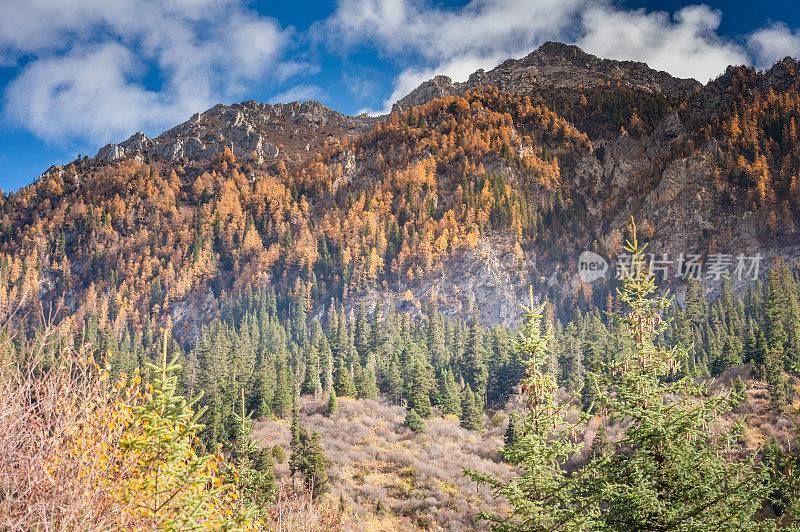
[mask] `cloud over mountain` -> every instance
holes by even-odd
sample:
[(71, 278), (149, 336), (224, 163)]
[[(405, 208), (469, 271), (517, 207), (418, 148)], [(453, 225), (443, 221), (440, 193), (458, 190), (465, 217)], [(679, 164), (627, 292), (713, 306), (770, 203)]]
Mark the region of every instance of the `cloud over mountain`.
[(46, 140), (57, 140), (77, 136), (96, 144), (138, 129), (163, 127), (174, 123), (219, 101), (243, 95), (247, 83), (263, 79), (268, 74), (280, 78), (295, 72), (299, 65), (282, 57), (292, 38), (292, 31), (282, 28), (277, 21), (260, 15), (238, 0), (161, 2), (156, 0), (121, 0), (117, 2), (41, 0), (34, 2), (3, 2), (0, 6), (0, 61), (7, 65), (24, 65), (18, 75), (6, 88), (5, 111), (9, 118)]
[(435, 73), (462, 80), (478, 68), (490, 68), (505, 58), (522, 56), (547, 40), (575, 43), (588, 52), (603, 57), (644, 61), (654, 68), (667, 71), (678, 77), (692, 77), (704, 82), (722, 72), (728, 64), (750, 63), (748, 52), (738, 44), (724, 39), (715, 34), (723, 14), (704, 5), (687, 6), (674, 14), (622, 9), (609, 2), (591, 2), (584, 0), (529, 2), (517, 0), (474, 0), (460, 10), (444, 9), (411, 0), (340, 0), (336, 14), (327, 22), (330, 39), (339, 48), (368, 42), (385, 56), (403, 63), (408, 56), (417, 57), (417, 63), (404, 69), (395, 80), (391, 96), (383, 102), (383, 111), (388, 110), (392, 103)]

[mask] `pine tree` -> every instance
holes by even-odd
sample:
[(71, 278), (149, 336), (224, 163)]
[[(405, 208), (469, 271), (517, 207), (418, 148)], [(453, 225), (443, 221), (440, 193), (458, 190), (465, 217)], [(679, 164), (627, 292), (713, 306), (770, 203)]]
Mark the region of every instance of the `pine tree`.
[(626, 316), (613, 315), (629, 347), (615, 355), (608, 368), (598, 367), (593, 374), (598, 381), (597, 406), (611, 422), (626, 426), (616, 452), (598, 452), (586, 466), (570, 472), (565, 465), (580, 448), (574, 437), (589, 424), (585, 415), (575, 424), (565, 419), (569, 403), (555, 400), (556, 384), (550, 375), (541, 372), (547, 341), (540, 332), (541, 309), (528, 311), (529, 320), (519, 346), (531, 355), (528, 372), (521, 389), (528, 399), (528, 410), (524, 415), (520, 440), (504, 458), (521, 468), (521, 475), (507, 483), (469, 470), (470, 477), (508, 499), (513, 511), (507, 516), (483, 516), (494, 521), (497, 530), (741, 530), (756, 527), (752, 518), (770, 489), (751, 459), (741, 459), (736, 451), (741, 422), (732, 429), (714, 427), (718, 413), (731, 410), (728, 396), (709, 392), (708, 385), (688, 378), (667, 380), (678, 368), (682, 353), (675, 349), (668, 351), (655, 347), (653, 340), (663, 328), (663, 311), (669, 304), (667, 297), (650, 298), (656, 284), (644, 265), (643, 249), (637, 245), (635, 227), (625, 249), (633, 258), (633, 264), (617, 296), (628, 310)]
[(446, 360), (447, 356), (447, 351), (445, 341), (444, 321), (442, 316), (438, 309), (438, 305), (434, 305), (428, 319), (426, 332), (427, 338), (427, 344), (430, 355), (430, 359), (433, 366), (438, 369), (444, 367), (448, 361)]
[(444, 415), (450, 414), (460, 416), (461, 410), (461, 400), (459, 395), (459, 391), (452, 372), (449, 368), (439, 371), (438, 388), (439, 407)]
[(304, 486), (311, 491), (313, 497), (317, 498), (328, 490), (328, 479), (326, 469), (330, 462), (325, 456), (320, 442), (320, 435), (315, 431), (310, 437), (305, 427), (299, 426), (297, 430), (297, 436), (292, 448), (292, 454), (290, 460), (290, 470), (293, 477), (297, 472), (302, 475)]
[(334, 376), (334, 388), (338, 396), (357, 397), (357, 392), (352, 380), (350, 371), (345, 364), (344, 358), (338, 358), (337, 364)]
[(377, 385), (375, 373), (369, 364), (361, 370), (356, 388), (357, 392), (359, 398), (376, 399), (379, 392)]
[(331, 350), (327, 338), (323, 337), (320, 342), (321, 346), (320, 353), (321, 351), (321, 356), (322, 374), (324, 375), (323, 390), (325, 393), (329, 393), (333, 387), (333, 359)]
[(471, 320), (465, 348), (464, 361), (466, 372), (466, 378), (471, 388), (479, 398), (477, 406), (483, 407), (485, 401), (488, 379), (488, 368), (486, 364), (483, 342), (483, 332), (480, 326), (480, 319), (478, 311), (476, 309)]
[(370, 347), (370, 337), (369, 335), (370, 329), (366, 314), (366, 311), (363, 303), (361, 303), (358, 308), (355, 322), (354, 343), (359, 356), (360, 363), (364, 364)]
[(296, 396), (293, 396), (292, 409), (292, 419), (290, 429), (290, 437), (291, 435), (290, 446), (293, 456), (295, 452), (295, 448), (299, 443), (299, 409), (297, 400)]
[(280, 418), (284, 418), (288, 415), (292, 398), (291, 385), (289, 381), (285, 360), (280, 360), (277, 365), (275, 389), (272, 401), (271, 408), (276, 417)]
[(568, 423), (565, 417), (570, 401), (560, 402), (556, 399), (557, 386), (552, 376), (541, 371), (546, 359), (545, 354), (550, 334), (542, 334), (541, 327), (545, 305), (535, 307), (532, 288), (530, 294), (530, 307), (524, 307), (526, 319), (515, 346), (528, 356), (526, 376), (522, 383), (522, 391), (527, 400), (527, 408), (519, 420), (516, 445), (503, 447), (503, 458), (519, 469), (519, 475), (508, 482), (470, 470), (464, 472), (480, 485), (487, 485), (497, 497), (503, 496), (513, 508), (508, 515), (480, 513), (480, 518), (490, 521), (494, 530), (512, 530), (545, 532), (551, 530), (596, 530), (596, 496), (584, 494), (580, 487), (583, 480), (581, 473), (569, 474), (563, 466), (566, 460), (581, 449), (573, 437), (577, 426), (587, 418), (583, 414), (577, 423)]
[(688, 378), (670, 382), (663, 379), (676, 371), (682, 353), (656, 348), (652, 339), (664, 328), (662, 312), (671, 302), (665, 296), (651, 298), (655, 284), (645, 265), (642, 247), (637, 246), (635, 228), (625, 250), (633, 256), (632, 268), (623, 281), (624, 288), (617, 293), (628, 311), (626, 316), (613, 315), (631, 348), (615, 360), (610, 372), (599, 376), (602, 382), (598, 402), (611, 421), (629, 424), (618, 445), (631, 451), (593, 462), (597, 470), (588, 485), (589, 492), (600, 494), (606, 506), (614, 510), (601, 513), (601, 527), (609, 529), (672, 529), (676, 527), (705, 530), (741, 530), (752, 526), (751, 518), (760, 506), (764, 490), (751, 460), (741, 460), (733, 452), (741, 427), (713, 434), (708, 427), (715, 424), (717, 413), (731, 409), (728, 395), (709, 393), (706, 384), (697, 384)]
[(767, 372), (767, 361), (769, 357), (768, 352), (766, 339), (763, 330), (759, 329), (754, 333), (751, 331), (747, 344), (746, 350), (748, 361), (754, 365), (754, 373), (756, 378), (765, 380)]
[(462, 409), (461, 422), (461, 426), (470, 430), (474, 430), (478, 431), (482, 428), (480, 412), (477, 410), (475, 402), (475, 396), (468, 383), (463, 391), (461, 392), (462, 398), (461, 411)]
[(407, 414), (405, 418), (404, 425), (410, 428), (413, 432), (418, 434), (425, 432), (426, 429), (424, 420), (420, 417), (414, 409), (408, 409)]
[[(252, 422), (245, 409), (244, 390), (241, 391), (239, 410), (234, 413), (238, 430), (232, 450), (232, 462), (229, 474), (233, 483), (237, 486), (240, 513), (244, 515), (252, 514), (252, 508), (261, 508), (274, 498), (275, 490), (275, 479), (271, 459), (268, 450), (259, 448), (261, 441), (253, 441), (251, 437), (252, 431)], [(253, 456), (258, 456), (258, 463), (253, 460)]]
[(769, 393), (769, 403), (771, 408), (778, 413), (785, 411), (787, 405), (786, 388), (785, 382), (781, 375), (776, 363), (768, 365), (767, 372), (767, 386)]
[(318, 394), (322, 388), (319, 376), (319, 359), (316, 348), (311, 345), (304, 347), (305, 371), (305, 377), (301, 389), (301, 394), (315, 394), (315, 400), (319, 398)]
[(430, 418), (432, 414), (430, 395), (433, 385), (429, 369), (420, 358), (415, 358), (415, 360), (407, 381), (407, 390), (406, 394), (408, 403), (408, 410), (414, 410), (418, 414), (424, 418)]
[(329, 416), (337, 412), (338, 410), (338, 400), (336, 394), (335, 389), (331, 389), (329, 396), (327, 407), (327, 412)]
[(559, 380), (559, 384), (570, 390), (576, 390), (580, 388), (583, 382), (583, 355), (578, 337), (578, 332), (575, 320), (569, 322), (564, 329), (561, 339), (557, 344), (561, 349), (561, 356), (558, 357), (559, 367), (561, 370), (561, 377)]
[(767, 300), (765, 306), (765, 318), (767, 347), (768, 351), (766, 365), (774, 367), (775, 371), (781, 371), (784, 366), (784, 352), (788, 339), (784, 325), (786, 318), (788, 305), (787, 300), (788, 294), (786, 294), (778, 270), (770, 270), (767, 286)]
[(747, 388), (741, 377), (742, 376), (737, 376), (733, 384), (732, 393), (734, 397), (734, 408), (735, 408), (742, 404), (747, 404), (748, 398)]
[[(771, 472), (772, 477), (775, 481), (777, 492), (784, 494), (784, 500), (788, 501), (786, 513), (795, 523), (800, 522), (800, 477), (797, 473), (800, 469), (800, 408), (793, 407), (790, 413), (793, 423), (793, 440), (790, 444), (790, 450), (785, 454), (780, 452)], [(796, 364), (791, 369), (796, 372), (800, 369)]]
[(736, 338), (729, 336), (725, 340), (721, 352), (714, 365), (714, 374), (718, 375), (728, 369), (743, 364), (739, 354), (741, 350), (741, 345)]
[(592, 441), (590, 452), (592, 459), (598, 459), (607, 455), (614, 450), (608, 437), (606, 426), (604, 423), (601, 423)]
[(265, 447), (258, 451), (254, 467), (260, 477), (255, 489), (260, 498), (252, 502), (258, 508), (262, 508), (270, 501), (274, 499), (274, 496), (277, 491), (277, 487), (274, 469), (273, 453), (271, 448)]
[(502, 453), (511, 452), (511, 450), (517, 443), (519, 439), (519, 421), (517, 412), (512, 412), (508, 418), (508, 424), (504, 436), (504, 446), (502, 449)]
[[(215, 456), (196, 453), (197, 433), (204, 428), (197, 420), (203, 415), (203, 408), (195, 413), (192, 409), (200, 397), (188, 401), (177, 394), (177, 374), (181, 367), (174, 361), (167, 358), (167, 335), (165, 330), (160, 364), (147, 363), (153, 377), (152, 388), (143, 394), (145, 401), (132, 407), (132, 414), (140, 428), (121, 438), (120, 446), (129, 462), (115, 465), (125, 472), (125, 482), (116, 487), (123, 501), (136, 500), (137, 514), (149, 529), (172, 530), (202, 529), (204, 518), (210, 514), (222, 491), (219, 482), (214, 473), (217, 468)], [(236, 522), (216, 523), (223, 528), (231, 528)]]
[(386, 381), (387, 393), (391, 398), (395, 404), (400, 404), (402, 399), (402, 393), (404, 384), (400, 367), (400, 362), (397, 354), (395, 354), (390, 362), (386, 377)]
[(279, 444), (275, 444), (272, 448), (271, 453), (273, 458), (279, 463), (283, 463), (285, 460), (285, 453), (283, 449)]

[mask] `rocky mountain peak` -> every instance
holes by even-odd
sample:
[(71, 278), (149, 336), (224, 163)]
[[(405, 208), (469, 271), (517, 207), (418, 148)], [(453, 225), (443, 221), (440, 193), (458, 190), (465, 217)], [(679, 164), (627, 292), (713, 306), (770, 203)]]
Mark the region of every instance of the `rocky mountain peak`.
[(407, 107), (421, 104), (434, 99), (440, 98), (459, 93), (461, 84), (454, 85), (450, 77), (443, 75), (438, 75), (433, 78), (423, 83), (406, 96), (393, 105), (393, 111)]
[(119, 144), (108, 144), (98, 151), (96, 158), (102, 160), (114, 160), (137, 153), (147, 153), (175, 162), (184, 159), (197, 160), (213, 156), (228, 147), (237, 157), (250, 158), (259, 163), (300, 157), (302, 153), (323, 144), (330, 137), (339, 137), (363, 131), (376, 120), (367, 116), (350, 117), (335, 111), (315, 101), (266, 104), (251, 100), (231, 105), (218, 104), (202, 113), (197, 113), (185, 122), (149, 140), (141, 131)]
[(765, 74), (767, 86), (779, 88), (787, 88), (791, 86), (796, 87), (800, 81), (800, 66), (797, 59), (788, 56), (783, 59), (775, 63)]
[(603, 59), (587, 53), (577, 46), (548, 41), (526, 56), (519, 59), (509, 59), (487, 72), (479, 70), (472, 74), (466, 82), (452, 82), (447, 76), (438, 76), (422, 84), (396, 103), (396, 107), (401, 108), (423, 104), (435, 98), (460, 94), (480, 84), (490, 84), (514, 95), (530, 93), (540, 88), (563, 89), (578, 89), (599, 86), (618, 86), (650, 92), (660, 92), (667, 96), (678, 97), (692, 92), (702, 86), (697, 80), (676, 78), (665, 72), (655, 70), (640, 62)]

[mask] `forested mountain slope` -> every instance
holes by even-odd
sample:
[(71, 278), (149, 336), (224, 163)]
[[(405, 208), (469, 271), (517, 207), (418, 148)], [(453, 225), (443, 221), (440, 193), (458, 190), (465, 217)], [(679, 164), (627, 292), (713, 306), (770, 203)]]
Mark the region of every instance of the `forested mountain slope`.
[[(509, 61), (486, 74), (479, 73), (428, 101), (417, 91), (408, 97), (418, 104), (375, 119), (348, 118), (315, 103), (266, 106), (252, 102), (217, 107), (152, 140), (140, 136), (102, 150), (98, 157), (51, 168), (29, 187), (0, 198), (3, 299), (15, 302), (24, 291), (48, 301), (63, 300), (78, 319), (88, 312), (119, 329), (128, 323), (140, 327), (148, 317), (177, 325), (185, 336), (216, 315), (219, 297), (266, 283), (307, 301), (307, 311), (317, 316), (333, 297), (344, 301), (388, 299), (411, 311), (419, 302), (442, 296), (445, 314), (468, 316), (475, 302), (491, 323), (513, 323), (520, 317), (513, 301), (530, 283), (568, 314), (580, 298), (605, 306), (610, 283), (581, 284), (576, 274), (578, 254), (588, 248), (610, 259), (619, 253), (625, 220), (634, 215), (655, 252), (796, 254), (793, 231), (798, 208), (797, 62), (787, 58), (765, 73), (737, 66), (706, 86), (650, 70), (644, 64), (599, 60), (573, 47), (549, 43), (522, 60)], [(464, 275), (464, 265), (481, 264)]]

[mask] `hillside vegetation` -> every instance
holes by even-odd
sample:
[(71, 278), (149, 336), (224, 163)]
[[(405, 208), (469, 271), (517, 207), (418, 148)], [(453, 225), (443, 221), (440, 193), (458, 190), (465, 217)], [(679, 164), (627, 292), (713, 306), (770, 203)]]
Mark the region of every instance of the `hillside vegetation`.
[[(250, 156), (220, 133), (201, 158), (159, 156), (158, 142), (128, 144), (114, 157), (82, 158), (45, 172), (34, 184), (0, 198), (0, 514), (6, 528), (115, 529), (310, 529), (550, 529), (674, 530), (681, 521), (694, 530), (792, 527), (797, 523), (797, 416), (800, 360), (800, 256), (794, 231), (800, 205), (797, 122), (800, 117), (800, 73), (789, 58), (765, 72), (735, 66), (705, 86), (652, 71), (642, 64), (625, 64), (630, 79), (608, 77), (619, 65), (550, 42), (535, 54), (458, 84), (443, 85), (433, 100), (417, 90), (386, 117), (341, 120), (336, 129), (307, 128), (280, 157)], [(752, 279), (695, 270), (649, 277), (651, 253), (677, 255), (696, 251), (736, 261), (737, 254), (762, 255), (762, 267)], [(612, 260), (623, 252), (637, 257), (638, 269), (587, 283), (576, 274), (577, 256), (588, 249)], [(201, 123), (228, 131), (220, 116), (256, 122), (253, 103), (216, 108), (172, 131), (171, 142)], [(541, 69), (540, 83), (515, 74), (533, 65)]]

